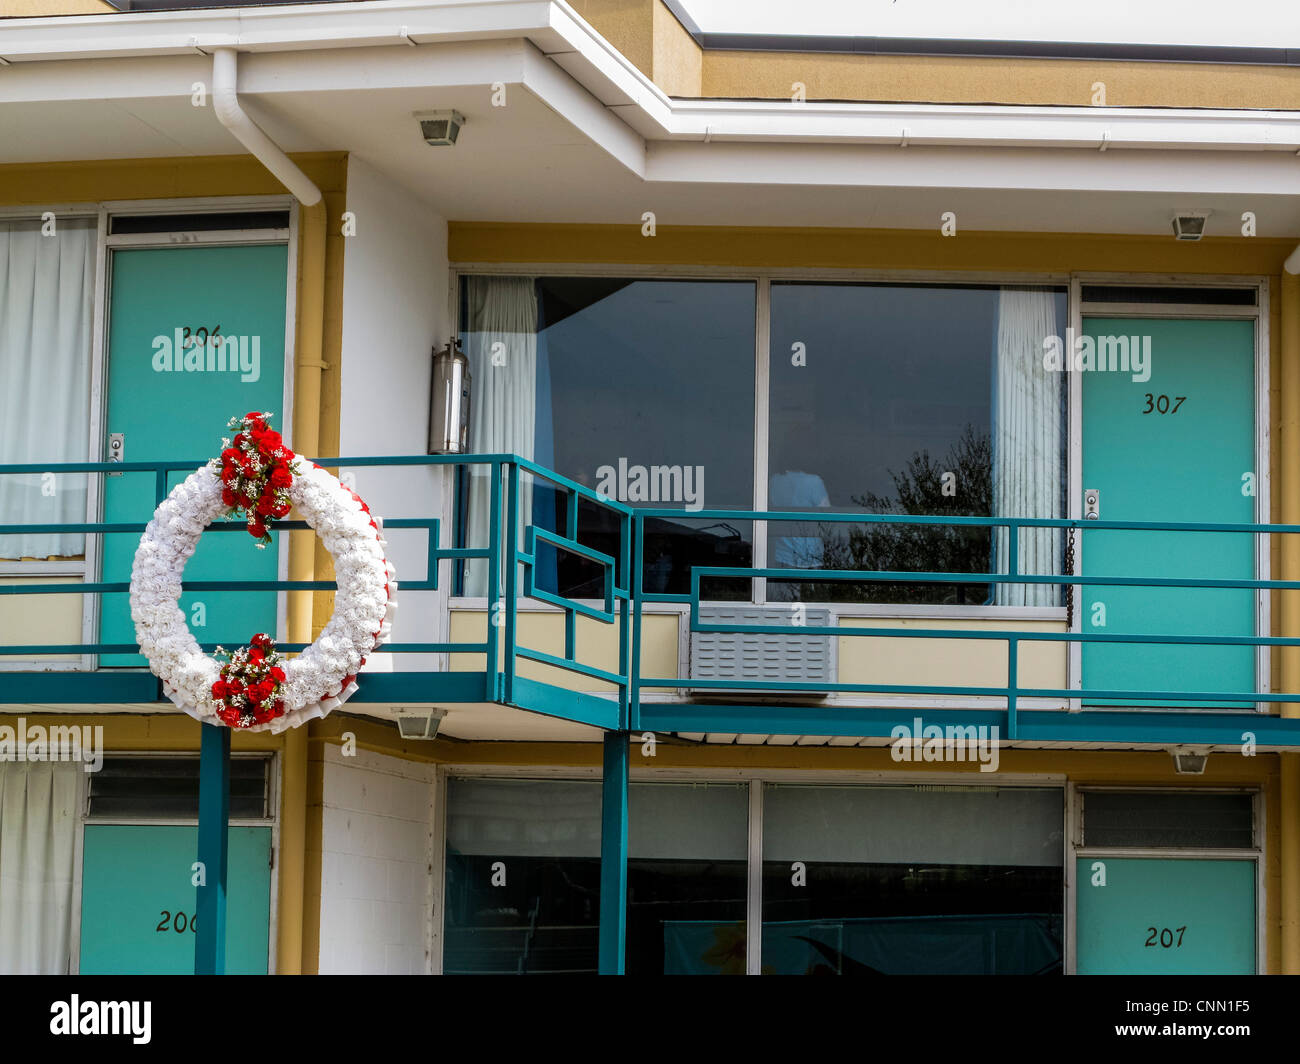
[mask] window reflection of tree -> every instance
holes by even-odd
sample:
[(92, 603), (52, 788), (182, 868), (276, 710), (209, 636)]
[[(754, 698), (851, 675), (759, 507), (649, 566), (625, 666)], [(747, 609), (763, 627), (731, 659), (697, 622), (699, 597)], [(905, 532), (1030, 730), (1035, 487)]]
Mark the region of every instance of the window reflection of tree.
[[(820, 559), (808, 559), (808, 568), (854, 571), (985, 573), (991, 570), (992, 530), (988, 528), (926, 525), (821, 523), (806, 542), (820, 542)], [(933, 459), (927, 450), (916, 451), (902, 471), (888, 471), (895, 489), (892, 495), (865, 494), (852, 496), (853, 504), (870, 513), (927, 516), (989, 516), (992, 512), (992, 446), (990, 436), (968, 424), (942, 460)], [(947, 584), (809, 581), (780, 583), (784, 590), (775, 596), (794, 600), (913, 604), (983, 604), (991, 598), (989, 586), (978, 584)], [(956, 475), (945, 495), (944, 473)]]

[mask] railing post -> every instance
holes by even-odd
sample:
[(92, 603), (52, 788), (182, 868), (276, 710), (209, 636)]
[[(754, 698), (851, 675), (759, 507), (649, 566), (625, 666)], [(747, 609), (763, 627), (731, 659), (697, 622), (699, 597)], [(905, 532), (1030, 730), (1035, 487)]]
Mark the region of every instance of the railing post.
[(601, 859), (598, 965), (601, 975), (622, 975), (625, 971), (626, 916), (628, 838), (628, 788), (630, 753), (630, 737), (627, 731), (611, 731), (604, 734), (602, 800)]
[(199, 793), (198, 857), (201, 877), (197, 892), (197, 921), (194, 970), (196, 975), (224, 975), (225, 963), (230, 761), (230, 728), (203, 723), (201, 730)]
[(491, 469), (490, 490), (487, 598), (487, 658), (485, 674), (485, 697), (487, 701), (497, 702), (499, 695), (499, 673), (498, 662), (499, 630), (504, 619), (500, 616), (501, 502), (501, 462), (493, 461)]
[[(623, 587), (628, 592), (619, 598), (619, 675), (624, 679), (619, 694), (620, 708), (619, 719), (621, 727), (631, 727), (630, 698), (631, 670), (630, 666), (631, 622), (630, 596), (631, 580), (630, 564), (632, 555), (630, 547), (633, 525), (630, 514), (624, 513), (619, 516), (620, 541), (618, 561), (623, 577)], [(620, 589), (615, 571), (615, 589)]]
[(517, 575), (519, 560), (519, 508), (518, 504), (521, 473), (519, 465), (511, 461), (508, 465), (508, 486), (506, 528), (505, 534), (508, 538), (509, 548), (503, 553), (506, 560), (505, 597), (504, 609), (505, 613), (504, 687), (503, 699), (507, 704), (513, 701), (513, 684), (516, 668)]
[(1008, 739), (1016, 739), (1017, 731), (1018, 656), (1018, 639), (1013, 636), (1008, 639), (1008, 676), (1007, 719)]
[(642, 515), (634, 513), (631, 518), (632, 531), (631, 556), (629, 571), (632, 623), (632, 634), (630, 660), (628, 670), (628, 721), (631, 731), (641, 728), (639, 698), (641, 661), (643, 572), (642, 560), (644, 527)]

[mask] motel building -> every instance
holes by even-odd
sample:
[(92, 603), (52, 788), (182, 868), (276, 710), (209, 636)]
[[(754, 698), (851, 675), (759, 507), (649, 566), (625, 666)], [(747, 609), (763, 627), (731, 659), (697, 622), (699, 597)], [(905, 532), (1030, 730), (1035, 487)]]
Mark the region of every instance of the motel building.
[[(1284, 27), (1202, 26), (1203, 39), (1130, 39), (1121, 24), (1020, 26), (967, 13), (936, 34), (901, 11), (881, 30), (790, 36), (697, 24), (690, 0), (394, 0), (207, 7), (175, 0), (0, 0), (0, 677), (0, 972), (909, 974), (1300, 973), (1300, 78)], [(257, 730), (202, 723), (174, 703), (142, 651), (128, 593), (142, 537), (164, 497), (222, 451), (228, 421), (254, 411), (366, 502), (396, 577), (389, 640), (367, 655), (351, 696)], [(170, 588), (203, 655), (269, 634), (292, 662), (333, 646), (345, 563), (293, 512), (261, 550), (235, 518), (187, 512), (166, 527), (206, 534)], [(209, 921), (225, 874), (224, 962)]]

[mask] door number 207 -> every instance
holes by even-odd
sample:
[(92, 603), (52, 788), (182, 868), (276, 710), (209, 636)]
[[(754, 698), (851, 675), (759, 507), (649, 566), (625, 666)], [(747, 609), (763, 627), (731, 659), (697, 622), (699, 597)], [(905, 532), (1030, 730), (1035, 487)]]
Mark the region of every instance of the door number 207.
[(1158, 945), (1164, 948), (1176, 948), (1181, 947), (1186, 926), (1175, 929), (1148, 927), (1149, 936), (1145, 943), (1145, 947), (1154, 947)]
[(1163, 394), (1156, 396), (1151, 393), (1145, 393), (1146, 406), (1142, 413), (1147, 414), (1153, 412), (1175, 414), (1187, 397), (1171, 397)]

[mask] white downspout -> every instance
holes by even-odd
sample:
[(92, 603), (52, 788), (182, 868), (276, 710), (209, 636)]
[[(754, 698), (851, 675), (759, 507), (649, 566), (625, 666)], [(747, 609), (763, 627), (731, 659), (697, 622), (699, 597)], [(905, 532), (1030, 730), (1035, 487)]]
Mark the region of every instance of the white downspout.
[(213, 64), (213, 105), (216, 116), (223, 126), (287, 188), (302, 205), (310, 207), (322, 201), (322, 193), (300, 168), (256, 124), (242, 108), (237, 95), (237, 51), (231, 47), (214, 49)]

